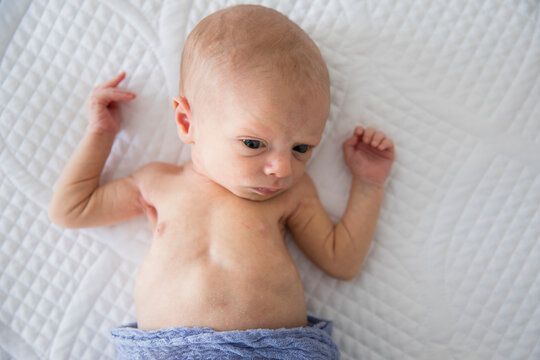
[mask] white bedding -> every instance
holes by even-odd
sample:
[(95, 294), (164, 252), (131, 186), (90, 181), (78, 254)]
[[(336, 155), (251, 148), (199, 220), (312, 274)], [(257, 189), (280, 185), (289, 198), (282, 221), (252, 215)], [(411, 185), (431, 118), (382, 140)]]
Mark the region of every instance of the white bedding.
[[(540, 359), (540, 38), (539, 3), (533, 0), (433, 1), (426, 0), (334, 1), (251, 1), (279, 9), (304, 28), (319, 45), (331, 72), (333, 105), (324, 138), (308, 168), (318, 187), (322, 201), (333, 218), (339, 218), (345, 207), (350, 178), (341, 156), (341, 143), (357, 124), (378, 127), (395, 140), (397, 157), (391, 174), (374, 242), (360, 275), (353, 282), (343, 282), (327, 277), (287, 240), (304, 282), (309, 313), (335, 321), (334, 337), (345, 359)], [(123, 69), (129, 74), (123, 85), (138, 94), (137, 100), (122, 108), (124, 123), (104, 172), (105, 180), (122, 176), (153, 160), (181, 163), (190, 155), (175, 136), (170, 98), (177, 92), (180, 52), (187, 33), (203, 16), (238, 1), (210, 0), (192, 1), (128, 0), (108, 1), (2, 0), (0, 10), (0, 359), (110, 359), (115, 356), (107, 331), (135, 318), (132, 291), (135, 272), (151, 242), (150, 228), (145, 219), (138, 218), (116, 226), (96, 229), (66, 230), (50, 224), (46, 212), (55, 182), (85, 129), (84, 101), (92, 88)]]

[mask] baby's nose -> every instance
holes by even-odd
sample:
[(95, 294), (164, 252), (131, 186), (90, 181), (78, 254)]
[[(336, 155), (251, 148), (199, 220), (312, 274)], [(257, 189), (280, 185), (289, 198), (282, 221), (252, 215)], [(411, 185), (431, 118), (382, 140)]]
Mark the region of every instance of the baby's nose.
[(272, 175), (281, 178), (283, 178), (291, 175), (292, 171), (292, 166), (290, 156), (283, 154), (275, 154), (269, 157), (265, 166), (264, 171), (266, 175)]

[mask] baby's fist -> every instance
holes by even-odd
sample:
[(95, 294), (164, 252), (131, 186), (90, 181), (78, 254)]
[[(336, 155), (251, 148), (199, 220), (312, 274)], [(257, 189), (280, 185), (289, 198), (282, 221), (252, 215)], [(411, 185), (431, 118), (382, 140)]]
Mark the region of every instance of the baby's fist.
[(345, 162), (355, 178), (363, 182), (376, 185), (383, 185), (385, 180), (389, 173), (395, 156), (394, 151), (394, 145), (392, 140), (386, 137), (384, 133), (371, 128), (365, 129), (359, 125), (355, 130), (353, 135), (343, 143), (343, 149)]

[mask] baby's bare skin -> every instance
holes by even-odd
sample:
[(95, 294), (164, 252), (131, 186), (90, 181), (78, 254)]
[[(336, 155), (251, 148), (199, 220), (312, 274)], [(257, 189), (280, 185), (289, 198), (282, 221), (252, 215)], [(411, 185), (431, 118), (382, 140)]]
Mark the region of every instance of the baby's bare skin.
[(142, 329), (156, 329), (177, 326), (195, 326), (210, 327), (219, 331), (257, 328), (297, 327), (306, 325), (306, 309), (302, 286), (298, 273), (284, 242), (285, 220), (298, 202), (294, 197), (294, 188), (263, 203), (240, 198), (194, 171), (191, 162), (181, 167), (157, 163), (140, 181), (141, 192), (148, 204), (147, 214), (153, 227), (154, 238), (151, 249), (138, 273), (135, 288), (135, 297), (138, 325)]
[[(344, 160), (353, 175), (347, 207), (340, 221), (335, 225), (323, 208), (314, 185), (304, 169), (314, 149), (320, 142), (330, 107), (330, 90), (326, 66), (316, 46), (302, 30), (276, 11), (243, 5), (225, 10), (232, 18), (201, 21), (210, 27), (197, 35), (192, 43), (201, 45), (198, 51), (188, 51), (182, 73), (186, 78), (179, 95), (172, 98), (179, 139), (191, 147), (191, 160), (182, 166), (160, 163), (149, 164), (127, 177), (100, 184), (100, 176), (120, 126), (119, 103), (135, 100), (135, 94), (117, 87), (125, 76), (124, 72), (94, 90), (87, 103), (89, 122), (85, 135), (60, 177), (49, 210), (49, 216), (56, 223), (66, 227), (87, 227), (108, 225), (146, 213), (154, 233), (153, 244), (137, 275), (135, 297), (138, 325), (142, 329), (156, 329), (180, 326), (191, 327), (209, 327), (220, 331), (259, 328), (290, 328), (306, 325), (306, 309), (301, 280), (284, 241), (285, 230), (289, 230), (298, 246), (313, 263), (333, 277), (350, 281), (358, 273), (372, 241), (384, 193), (384, 183), (394, 159), (394, 144), (383, 132), (357, 126), (351, 136), (342, 143)], [(261, 28), (258, 24), (265, 21), (269, 23)], [(218, 65), (200, 68), (213, 62)]]
[[(137, 275), (135, 291), (135, 301), (139, 328), (148, 330), (178, 326), (209, 327), (219, 331), (258, 328), (290, 328), (306, 325), (306, 309), (301, 280), (284, 241), (285, 229), (290, 230), (296, 243), (315, 264), (332, 276), (343, 279), (352, 279), (359, 270), (372, 239), (383, 195), (383, 183), (393, 159), (393, 144), (382, 133), (360, 127), (343, 145), (346, 163), (354, 174), (348, 206), (341, 221), (334, 225), (321, 205), (314, 185), (298, 159), (291, 165), (278, 165), (261, 169), (248, 167), (239, 171), (244, 154), (237, 160), (233, 154), (225, 154), (230, 164), (236, 164), (234, 174), (241, 172), (250, 186), (280, 184), (284, 187), (272, 194), (259, 193), (237, 179), (233, 190), (224, 187), (197, 169), (192, 161), (180, 166), (162, 163), (152, 163), (126, 177), (99, 186), (99, 179), (119, 126), (119, 114), (110, 105), (120, 100), (131, 101), (134, 94), (116, 87), (126, 74), (121, 74), (104, 85), (95, 89), (88, 103), (90, 121), (84, 138), (62, 174), (49, 209), (49, 215), (54, 222), (66, 227), (87, 227), (111, 224), (138, 215), (146, 214), (153, 229), (154, 237), (151, 248)], [(289, 152), (286, 138), (291, 131), (309, 140), (315, 128), (321, 136), (322, 128), (315, 122), (307, 127), (301, 116), (297, 127), (293, 118), (274, 122), (275, 131), (264, 130), (276, 148), (284, 141), (284, 153)], [(247, 122), (231, 120), (215, 132), (205, 131), (219, 150), (221, 144), (219, 133), (226, 134)], [(252, 158), (250, 163), (253, 167), (259, 160)]]

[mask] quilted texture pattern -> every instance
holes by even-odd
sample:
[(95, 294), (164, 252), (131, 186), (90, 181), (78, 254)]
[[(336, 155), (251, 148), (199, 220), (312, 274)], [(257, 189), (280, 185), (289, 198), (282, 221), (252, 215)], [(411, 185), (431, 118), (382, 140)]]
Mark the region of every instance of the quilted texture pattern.
[[(286, 0), (249, 1), (278, 9), (302, 26), (319, 45), (330, 69), (332, 97), (331, 115), (321, 144), (308, 167), (330, 216), (338, 220), (345, 207), (351, 177), (343, 163), (340, 145), (357, 123), (378, 127), (395, 140), (397, 156), (390, 178), (374, 242), (360, 275), (350, 283), (328, 278), (305, 258), (290, 240), (288, 244), (303, 279), (310, 314), (334, 320), (334, 338), (345, 359), (540, 359), (540, 55), (539, 4), (532, 0), (429, 1), (425, 0), (330, 1)], [(151, 242), (149, 227), (142, 218), (102, 229), (65, 230), (50, 224), (46, 212), (56, 180), (85, 130), (84, 101), (93, 87), (123, 69), (129, 74), (123, 85), (138, 94), (137, 100), (122, 108), (123, 125), (106, 166), (104, 180), (122, 176), (155, 159), (179, 164), (190, 156), (176, 138), (169, 98), (177, 93), (179, 58), (185, 37), (203, 16), (238, 1), (214, 0), (122, 0), (116, 1), (2, 0), (0, 10), (0, 359), (114, 359), (114, 349), (107, 336), (110, 328), (135, 320), (132, 292), (135, 273)]]

